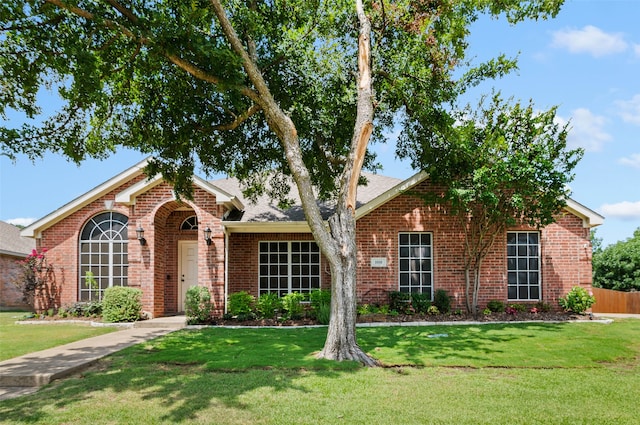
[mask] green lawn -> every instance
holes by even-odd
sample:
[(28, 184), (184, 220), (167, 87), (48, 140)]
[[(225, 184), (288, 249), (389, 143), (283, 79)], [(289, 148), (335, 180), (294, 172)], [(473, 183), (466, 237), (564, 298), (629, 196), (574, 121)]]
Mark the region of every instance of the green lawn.
[(85, 324), (58, 324), (36, 325), (18, 325), (14, 323), (25, 317), (26, 313), (22, 312), (0, 312), (0, 361), (72, 342), (82, 339), (114, 331), (116, 328), (106, 328), (92, 327)]
[(587, 323), (365, 328), (358, 331), (360, 345), (388, 367), (369, 369), (357, 365), (314, 360), (313, 353), (322, 347), (326, 329), (225, 329), (211, 328), (200, 331), (181, 331), (125, 350), (100, 362), (91, 372), (47, 386), (34, 395), (0, 402), (1, 423), (50, 424), (101, 424), (124, 423), (153, 424), (190, 423), (219, 424), (638, 424), (637, 401), (640, 397), (640, 320), (625, 320), (611, 324)]

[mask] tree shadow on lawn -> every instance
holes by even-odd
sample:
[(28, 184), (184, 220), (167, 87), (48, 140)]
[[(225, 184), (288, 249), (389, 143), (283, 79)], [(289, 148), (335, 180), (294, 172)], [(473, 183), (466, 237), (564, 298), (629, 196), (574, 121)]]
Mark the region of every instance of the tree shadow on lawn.
[[(248, 415), (252, 407), (242, 401), (242, 397), (255, 391), (273, 393), (293, 391), (305, 393), (309, 390), (295, 382), (300, 378), (312, 373), (328, 378), (338, 378), (362, 368), (355, 362), (339, 363), (314, 359), (313, 353), (321, 348), (327, 328), (312, 330), (260, 330), (207, 329), (200, 331), (180, 331), (155, 340), (128, 348), (99, 361), (95, 366), (80, 375), (63, 381), (57, 381), (32, 395), (0, 402), (0, 416), (3, 420), (23, 423), (57, 421), (56, 411), (67, 411), (99, 409), (102, 404), (141, 403), (141, 409), (160, 404), (163, 410), (158, 420), (174, 423), (188, 421), (197, 417), (201, 412), (218, 406)], [(138, 393), (136, 400), (127, 400), (125, 394)]]
[[(242, 401), (242, 397), (253, 392), (275, 394), (292, 390), (305, 393), (309, 390), (297, 382), (299, 378), (311, 374), (332, 379), (342, 378), (360, 369), (361, 365), (351, 362), (339, 363), (314, 359), (313, 353), (321, 349), (326, 335), (326, 328), (299, 329), (259, 329), (245, 330), (210, 328), (199, 331), (179, 331), (158, 339), (131, 347), (102, 360), (92, 369), (79, 377), (57, 382), (30, 396), (0, 402), (0, 417), (22, 423), (57, 420), (56, 411), (99, 408), (100, 403), (127, 403), (125, 394), (133, 392), (140, 395), (142, 409), (159, 404), (166, 410), (158, 420), (177, 423), (193, 419), (203, 411), (217, 406), (250, 415), (252, 407)], [(480, 364), (502, 353), (508, 343), (534, 337), (539, 330), (556, 330), (552, 324), (499, 325), (493, 324), (477, 326), (452, 326), (364, 328), (358, 330), (360, 346), (383, 361), (385, 365), (405, 365), (428, 366), (453, 356), (467, 364)], [(428, 335), (449, 335), (434, 338)]]
[(385, 366), (461, 366), (468, 367), (501, 366), (500, 359), (509, 356), (509, 352), (516, 349), (512, 344), (524, 343), (528, 339), (539, 338), (540, 332), (559, 331), (564, 324), (536, 323), (464, 325), (417, 327), (403, 326), (391, 328), (391, 332), (381, 333), (371, 328), (358, 329), (358, 340), (361, 347), (381, 360)]

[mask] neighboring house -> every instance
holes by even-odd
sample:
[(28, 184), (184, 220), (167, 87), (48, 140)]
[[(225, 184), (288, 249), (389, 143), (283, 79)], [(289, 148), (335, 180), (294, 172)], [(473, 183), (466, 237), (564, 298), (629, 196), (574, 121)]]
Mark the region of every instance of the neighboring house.
[[(177, 200), (171, 186), (158, 177), (147, 179), (143, 173), (144, 160), (22, 230), (22, 236), (37, 238), (38, 248), (48, 248), (47, 256), (56, 271), (62, 305), (99, 299), (105, 288), (118, 284), (142, 288), (144, 309), (154, 318), (183, 311), (186, 291), (192, 284), (209, 287), (215, 301), (218, 315), (224, 312), (227, 294), (245, 290), (256, 296), (268, 292), (303, 292), (330, 286), (329, 269), (310, 233), (299, 205), (283, 211), (266, 198), (260, 198), (255, 205), (244, 200), (236, 179), (222, 179), (209, 182), (193, 176), (193, 200)], [(385, 303), (389, 291), (419, 291), (433, 294), (436, 289), (445, 289), (453, 298), (453, 308), (464, 308), (463, 288), (462, 235), (454, 226), (454, 220), (443, 208), (426, 205), (414, 194), (433, 190), (425, 173), (419, 173), (405, 181), (367, 173), (368, 185), (359, 188), (357, 214), (358, 276), (357, 295), (361, 303)], [(485, 262), (480, 300), (481, 308), (491, 299), (518, 302), (546, 302), (557, 306), (557, 299), (576, 285), (591, 286), (591, 262), (590, 229), (602, 223), (602, 216), (570, 199), (555, 223), (539, 231), (528, 228), (513, 228), (498, 240)], [(87, 281), (87, 272), (91, 272), (96, 281), (92, 286)], [(322, 203), (323, 213), (328, 216), (332, 206)]]
[(18, 279), (21, 269), (19, 262), (28, 256), (36, 246), (36, 242), (32, 238), (21, 237), (19, 228), (8, 223), (0, 221), (0, 310), (30, 309), (30, 307), (24, 302), (22, 293), (14, 283)]

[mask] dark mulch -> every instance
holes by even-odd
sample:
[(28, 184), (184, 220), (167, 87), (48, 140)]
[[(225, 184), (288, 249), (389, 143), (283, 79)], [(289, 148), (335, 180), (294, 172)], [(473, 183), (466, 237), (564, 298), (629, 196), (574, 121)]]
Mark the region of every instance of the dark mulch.
[[(497, 313), (493, 313), (490, 315), (479, 314), (475, 319), (472, 315), (464, 313), (460, 314), (448, 314), (426, 315), (422, 314), (402, 315), (390, 315), (376, 314), (358, 315), (357, 323), (395, 323), (418, 322), (464, 322), (473, 321), (478, 322), (545, 321), (553, 322), (564, 321), (587, 320), (592, 318), (588, 315), (578, 315), (573, 313), (561, 312), (542, 312), (538, 313), (518, 312), (517, 314)], [(309, 318), (295, 320), (265, 319), (254, 320), (213, 319), (210, 325), (229, 326), (306, 326), (319, 324), (316, 320)]]

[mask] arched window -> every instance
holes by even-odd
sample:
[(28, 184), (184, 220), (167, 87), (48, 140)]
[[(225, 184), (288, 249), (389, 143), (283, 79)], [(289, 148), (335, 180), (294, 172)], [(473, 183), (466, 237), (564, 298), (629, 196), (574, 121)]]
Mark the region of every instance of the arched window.
[(194, 215), (187, 218), (183, 221), (181, 225), (180, 230), (198, 230), (198, 226), (197, 217)]
[(93, 217), (85, 224), (80, 237), (80, 264), (79, 271), (80, 277), (79, 300), (84, 301), (96, 301), (101, 300), (105, 289), (114, 286), (127, 286), (128, 266), (128, 235), (127, 231), (128, 219), (125, 215), (115, 212), (104, 212)]

